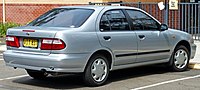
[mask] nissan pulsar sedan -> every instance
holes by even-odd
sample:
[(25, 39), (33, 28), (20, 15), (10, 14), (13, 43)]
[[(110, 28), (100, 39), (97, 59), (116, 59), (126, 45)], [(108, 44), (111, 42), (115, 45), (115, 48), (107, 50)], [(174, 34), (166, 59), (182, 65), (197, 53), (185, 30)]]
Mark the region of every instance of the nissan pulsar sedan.
[(22, 68), (26, 70), (29, 75), (35, 79), (43, 79), (49, 75), (68, 73), (76, 73), (81, 74), (86, 85), (93, 86), (98, 86), (106, 83), (110, 71), (153, 64), (163, 64), (169, 66), (174, 71), (182, 71), (186, 70), (190, 59), (194, 58), (196, 50), (196, 45), (195, 45), (192, 37), (188, 34), (179, 30), (169, 29), (167, 25), (161, 23), (149, 14), (142, 10), (134, 7), (116, 6), (94, 6), (66, 6), (53, 9), (42, 15), (27, 25), (20, 27), (12, 28), (8, 29), (6, 39), (7, 49), (3, 54), (6, 65), (16, 68)]

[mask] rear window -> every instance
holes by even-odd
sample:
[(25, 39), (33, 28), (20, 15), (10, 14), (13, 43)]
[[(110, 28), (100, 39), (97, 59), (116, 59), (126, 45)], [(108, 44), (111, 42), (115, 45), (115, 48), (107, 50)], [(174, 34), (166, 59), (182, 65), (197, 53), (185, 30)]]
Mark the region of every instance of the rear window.
[(52, 27), (65, 27), (76, 28), (81, 26), (89, 17), (89, 16), (95, 11), (91, 9), (87, 9), (73, 8), (56, 8), (58, 9), (54, 9), (49, 11), (41, 16), (35, 20), (28, 24), (28, 26), (35, 26)]

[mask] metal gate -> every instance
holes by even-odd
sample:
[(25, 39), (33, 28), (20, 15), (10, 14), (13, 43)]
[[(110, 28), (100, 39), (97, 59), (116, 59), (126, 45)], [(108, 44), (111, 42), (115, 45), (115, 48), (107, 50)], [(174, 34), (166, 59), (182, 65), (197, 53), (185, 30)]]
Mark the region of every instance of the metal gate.
[(128, 6), (140, 8), (144, 10), (153, 16), (157, 19), (162, 23), (168, 24), (169, 28), (179, 29), (178, 30), (184, 31), (192, 35), (195, 40), (200, 40), (200, 2), (198, 3), (179, 3), (178, 6), (178, 10), (169, 10), (168, 6), (170, 5), (166, 4), (165, 3), (166, 8), (163, 10), (159, 10), (158, 4), (153, 2), (117, 2), (99, 3), (93, 3), (91, 2), (88, 4), (93, 5), (103, 5), (120, 4), (122, 6)]

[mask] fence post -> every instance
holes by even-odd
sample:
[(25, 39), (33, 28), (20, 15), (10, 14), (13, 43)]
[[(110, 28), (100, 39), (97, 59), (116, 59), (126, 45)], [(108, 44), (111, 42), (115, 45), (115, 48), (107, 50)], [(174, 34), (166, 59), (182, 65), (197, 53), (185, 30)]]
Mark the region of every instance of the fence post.
[(200, 40), (200, 1), (198, 1), (198, 40)]
[(138, 8), (142, 9), (141, 8), (141, 2), (138, 2)]
[(164, 19), (165, 17), (164, 23), (168, 25), (168, 19), (169, 11), (168, 2), (167, 1), (169, 0), (166, 0), (165, 5), (165, 14)]
[(2, 7), (3, 11), (2, 9), (3, 13), (2, 12), (3, 16), (2, 14), (3, 18), (2, 16), (3, 19), (3, 23), (7, 22), (6, 21), (6, 18), (5, 14), (6, 16), (5, 12), (6, 14), (5, 9), (5, 0), (3, 0), (3, 1), (2, 5), (3, 3)]

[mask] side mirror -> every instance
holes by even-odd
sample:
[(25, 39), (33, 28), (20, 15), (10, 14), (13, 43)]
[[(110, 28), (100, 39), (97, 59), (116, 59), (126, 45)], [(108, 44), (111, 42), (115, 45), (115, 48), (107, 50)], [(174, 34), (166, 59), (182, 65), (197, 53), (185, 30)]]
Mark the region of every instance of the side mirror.
[(161, 24), (160, 29), (162, 31), (168, 30), (168, 26), (165, 24)]

